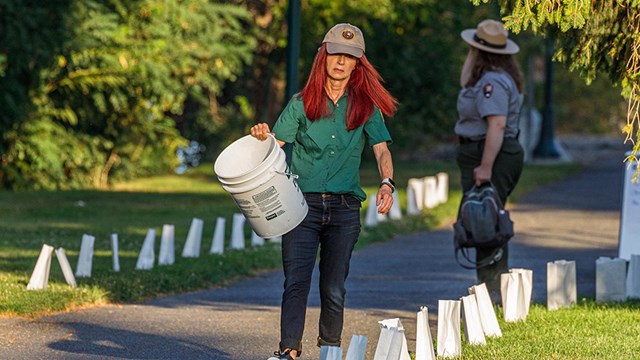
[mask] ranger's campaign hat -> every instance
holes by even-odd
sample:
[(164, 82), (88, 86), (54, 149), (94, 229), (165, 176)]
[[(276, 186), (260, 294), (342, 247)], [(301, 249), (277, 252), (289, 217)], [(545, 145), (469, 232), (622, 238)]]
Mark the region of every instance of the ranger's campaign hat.
[(359, 58), (362, 56), (365, 51), (365, 44), (363, 35), (361, 30), (357, 27), (347, 23), (342, 23), (336, 25), (329, 30), (325, 36), (323, 42), (327, 44), (327, 52), (330, 54), (347, 54)]
[(489, 19), (483, 21), (478, 24), (476, 29), (467, 29), (461, 32), (461, 36), (463, 40), (473, 47), (488, 52), (498, 54), (515, 54), (519, 52), (519, 46), (513, 41), (508, 38), (508, 32), (504, 27), (504, 23), (494, 20)]

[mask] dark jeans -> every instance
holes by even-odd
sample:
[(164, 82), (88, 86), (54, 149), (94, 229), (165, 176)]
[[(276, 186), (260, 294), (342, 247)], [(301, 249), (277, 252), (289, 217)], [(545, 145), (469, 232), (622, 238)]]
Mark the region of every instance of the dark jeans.
[[(494, 162), (491, 180), (495, 187), (504, 206), (509, 196), (517, 184), (523, 169), (524, 151), (516, 138), (505, 138), (501, 149)], [(475, 141), (458, 145), (457, 162), (460, 169), (462, 187), (465, 192), (471, 189), (475, 183), (473, 170), (480, 165), (484, 148), (484, 141)], [(484, 282), (490, 292), (500, 293), (500, 275), (508, 271), (508, 245), (504, 245), (502, 259), (493, 264), (477, 270), (478, 283)], [(495, 249), (489, 248), (476, 250), (476, 261), (481, 261), (494, 253)]]
[(305, 198), (310, 210), (300, 225), (282, 237), (282, 254), (285, 279), (281, 313), (281, 336), (280, 349), (292, 348), (300, 351), (305, 319), (307, 300), (310, 289), (313, 271), (319, 248), (319, 283), (321, 306), (318, 345), (340, 346), (345, 298), (345, 283), (349, 270), (351, 255), (360, 232), (360, 201), (350, 195), (306, 193)]

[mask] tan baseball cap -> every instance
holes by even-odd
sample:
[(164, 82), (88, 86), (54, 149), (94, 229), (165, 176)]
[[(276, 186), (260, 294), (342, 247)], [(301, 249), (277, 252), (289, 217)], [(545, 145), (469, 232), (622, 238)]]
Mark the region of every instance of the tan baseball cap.
[(342, 23), (336, 25), (329, 30), (325, 36), (323, 42), (327, 44), (327, 52), (330, 54), (348, 54), (360, 58), (365, 51), (365, 44), (363, 35), (361, 30), (357, 27), (347, 23)]

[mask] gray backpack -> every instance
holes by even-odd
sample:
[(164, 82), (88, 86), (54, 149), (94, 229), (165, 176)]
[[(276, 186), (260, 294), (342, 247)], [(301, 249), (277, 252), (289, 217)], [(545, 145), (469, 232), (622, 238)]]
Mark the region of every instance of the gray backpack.
[[(514, 236), (513, 223), (510, 218), (508, 211), (504, 209), (495, 188), (490, 182), (479, 187), (475, 186), (463, 195), (459, 208), (457, 220), (453, 227), (456, 260), (465, 268), (474, 269), (487, 266), (499, 260), (498, 256), (502, 254), (502, 247)], [(467, 248), (495, 248), (495, 256), (489, 257), (486, 262), (476, 263), (470, 260)], [(461, 263), (457, 256), (460, 251), (471, 266)]]

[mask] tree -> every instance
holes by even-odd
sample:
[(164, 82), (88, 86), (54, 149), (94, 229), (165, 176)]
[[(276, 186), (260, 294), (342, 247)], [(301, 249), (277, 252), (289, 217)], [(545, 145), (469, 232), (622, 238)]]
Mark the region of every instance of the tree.
[(5, 74), (0, 80), (0, 97), (7, 106), (0, 122), (0, 148), (2, 155), (0, 166), (0, 183), (12, 189), (43, 188), (105, 187), (113, 176), (123, 178), (167, 172), (177, 165), (176, 148), (186, 141), (176, 129), (173, 117), (181, 114), (187, 97), (207, 106), (210, 97), (221, 94), (227, 81), (235, 81), (252, 58), (255, 39), (244, 35), (251, 26), (249, 13), (241, 7), (202, 0), (130, 0), (51, 1), (46, 7), (19, 0), (2, 3), (11, 11), (1, 12), (0, 54), (7, 59)]
[[(530, 28), (536, 33), (556, 38), (556, 59), (567, 64), (571, 70), (577, 70), (588, 83), (594, 80), (599, 72), (607, 73), (612, 82), (622, 87), (622, 95), (629, 99), (626, 126), (621, 130), (626, 137), (625, 141), (633, 142), (633, 151), (628, 160), (639, 162), (638, 153), (640, 149), (640, 1), (632, 0), (499, 0), (506, 27), (516, 33)], [(471, 0), (475, 4), (491, 2), (489, 0)]]

